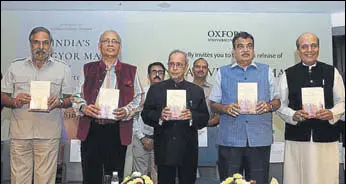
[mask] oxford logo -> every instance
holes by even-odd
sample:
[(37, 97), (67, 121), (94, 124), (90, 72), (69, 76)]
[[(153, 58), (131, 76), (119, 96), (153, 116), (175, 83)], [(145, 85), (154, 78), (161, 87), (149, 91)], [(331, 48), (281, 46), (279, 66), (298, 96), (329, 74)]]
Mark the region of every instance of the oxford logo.
[(210, 30), (212, 31), (208, 31), (208, 37), (213, 38), (232, 38), (235, 37), (233, 36), (239, 32), (237, 31), (232, 31), (216, 30)]

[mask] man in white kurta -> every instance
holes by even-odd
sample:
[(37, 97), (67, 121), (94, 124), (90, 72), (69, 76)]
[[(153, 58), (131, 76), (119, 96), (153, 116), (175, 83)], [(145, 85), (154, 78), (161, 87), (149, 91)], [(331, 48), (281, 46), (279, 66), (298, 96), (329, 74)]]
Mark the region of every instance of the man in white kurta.
[[(339, 164), (338, 145), (339, 131), (334, 124), (338, 121), (345, 110), (345, 102), (344, 85), (341, 77), (339, 73), (334, 67), (318, 61), (317, 60), (319, 53), (319, 40), (317, 36), (311, 33), (303, 33), (297, 40), (296, 44), (297, 48), (297, 52), (301, 58), (301, 62), (287, 69), (280, 79), (281, 106), (277, 113), (286, 122), (285, 127), (285, 142), (284, 169), (284, 184), (339, 184)], [(308, 111), (303, 109), (302, 100), (301, 89), (312, 87), (320, 88), (324, 93), (324, 107), (316, 112), (313, 117), (309, 116)], [(323, 95), (316, 99), (323, 99)]]

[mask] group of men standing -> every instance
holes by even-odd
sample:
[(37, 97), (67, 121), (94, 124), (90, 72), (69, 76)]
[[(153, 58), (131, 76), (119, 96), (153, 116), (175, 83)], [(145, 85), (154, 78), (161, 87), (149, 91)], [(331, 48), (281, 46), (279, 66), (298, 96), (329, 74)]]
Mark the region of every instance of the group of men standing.
[[(296, 40), (297, 52), (302, 61), (287, 69), (278, 83), (269, 66), (262, 63), (254, 62), (254, 37), (245, 31), (235, 35), (232, 42), (233, 46), (232, 52), (235, 63), (220, 67), (216, 74), (214, 86), (207, 82), (208, 64), (205, 59), (199, 57), (193, 64), (194, 81), (190, 82), (185, 79), (189, 64), (186, 53), (180, 50), (173, 50), (168, 57), (167, 70), (170, 78), (164, 81), (166, 69), (162, 63), (156, 62), (148, 65), (148, 78), (151, 85), (142, 89), (137, 71), (137, 67), (120, 61), (119, 56), (122, 42), (118, 32), (111, 30), (103, 32), (99, 39), (98, 48), (102, 56), (101, 60), (85, 64), (82, 69), (76, 91), (72, 93), (70, 70), (66, 63), (51, 57), (52, 34), (45, 27), (36, 27), (30, 32), (29, 39), (32, 53), (31, 57), (19, 59), (13, 62), (1, 82), (1, 104), (12, 109), (10, 150), (11, 156), (11, 183), (32, 183), (32, 175), (35, 183), (54, 183), (56, 170), (59, 142), (61, 131), (61, 108), (74, 107), (80, 116), (79, 126), (77, 136), (81, 141), (81, 151), (83, 183), (101, 183), (103, 174), (111, 175), (112, 171), (118, 171), (121, 180), (123, 176), (127, 146), (133, 143), (133, 170), (152, 175), (161, 184), (175, 184), (177, 177), (179, 184), (194, 184), (196, 179), (198, 156), (198, 129), (219, 124), (218, 145), (218, 164), (221, 181), (235, 173), (245, 173), (246, 180), (256, 180), (257, 184), (269, 184), (269, 171), (270, 149), (273, 142), (272, 113), (276, 111), (285, 122), (285, 141), (284, 184), (330, 183), (338, 184), (338, 139), (340, 130), (334, 124), (345, 111), (344, 85), (341, 76), (335, 68), (317, 60), (319, 53), (319, 38), (311, 33), (304, 33)], [(28, 105), (31, 99), (29, 82), (34, 81), (51, 81), (51, 95), (48, 100), (49, 113), (28, 112)], [(322, 87), (324, 91), (325, 107), (317, 113), (314, 118), (310, 118), (302, 106), (301, 88)], [(99, 119), (100, 107), (95, 104), (101, 88), (119, 89), (119, 106), (113, 111), (114, 119)], [(245, 114), (241, 113), (237, 97), (239, 83), (257, 83), (257, 101), (254, 114)], [(174, 118), (171, 109), (167, 105), (167, 90), (182, 90), (186, 92), (186, 107), (180, 113), (178, 118)]]

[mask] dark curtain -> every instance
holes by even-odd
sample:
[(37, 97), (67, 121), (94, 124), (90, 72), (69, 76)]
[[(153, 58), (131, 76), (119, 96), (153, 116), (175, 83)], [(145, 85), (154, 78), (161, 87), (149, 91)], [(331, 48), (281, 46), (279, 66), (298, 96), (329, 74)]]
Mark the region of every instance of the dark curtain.
[(333, 36), (333, 64), (338, 70), (342, 76), (345, 83), (345, 35), (341, 35), (339, 36)]
[[(333, 36), (333, 64), (338, 70), (342, 76), (345, 84), (345, 35), (341, 35), (339, 36)], [(339, 128), (341, 132), (340, 140), (343, 144), (344, 147), (345, 145), (345, 122), (344, 122), (341, 120), (339, 120), (336, 124)]]

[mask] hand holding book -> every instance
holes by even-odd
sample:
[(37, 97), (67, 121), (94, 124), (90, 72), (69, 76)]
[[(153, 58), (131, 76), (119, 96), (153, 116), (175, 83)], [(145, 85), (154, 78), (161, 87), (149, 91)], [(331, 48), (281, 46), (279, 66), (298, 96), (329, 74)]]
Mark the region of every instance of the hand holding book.
[(115, 120), (119, 120), (125, 118), (126, 116), (126, 110), (123, 108), (116, 108), (118, 109), (114, 109), (113, 112), (114, 118)]
[(228, 114), (234, 117), (237, 117), (240, 113), (240, 106), (237, 104), (230, 104), (226, 106), (225, 105), (225, 109), (224, 111)]

